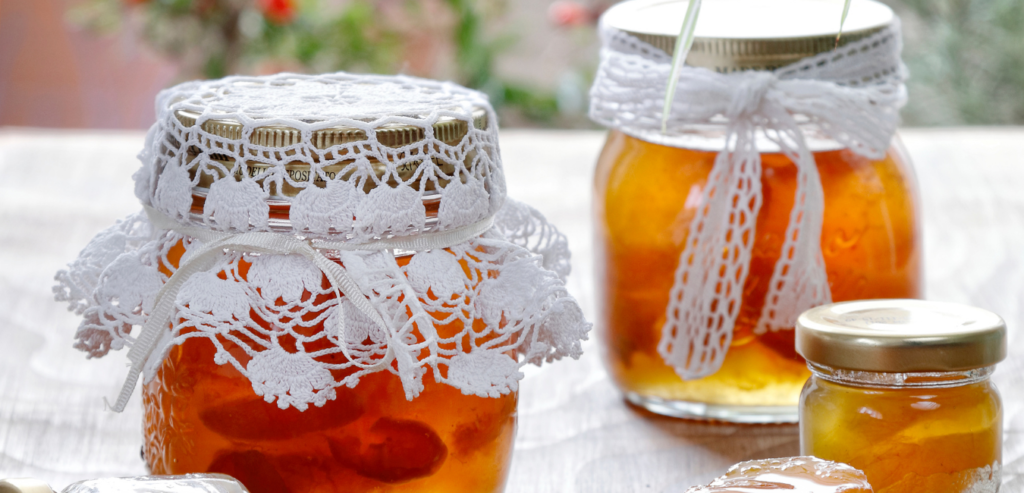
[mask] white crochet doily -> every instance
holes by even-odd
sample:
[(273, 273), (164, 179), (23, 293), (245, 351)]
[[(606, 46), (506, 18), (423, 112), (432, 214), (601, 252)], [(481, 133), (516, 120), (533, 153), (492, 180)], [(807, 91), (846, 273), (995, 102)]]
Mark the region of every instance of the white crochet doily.
[[(205, 338), (217, 348), (215, 362), (233, 365), (267, 401), (302, 409), (334, 399), (336, 386), (356, 386), (363, 375), (384, 370), (398, 375), (409, 400), (421, 392), (425, 373), (468, 394), (493, 397), (516, 390), (522, 365), (579, 356), (590, 327), (563, 283), (570, 267), (566, 238), (530, 207), (505, 198), (494, 113), (483, 95), (454, 85), (406, 77), (287, 74), (184, 84), (160, 93), (158, 122), (149, 132), (135, 191), (147, 208), (97, 235), (66, 270), (57, 273), (56, 297), (83, 317), (75, 345), (95, 358), (128, 346), (133, 368), (152, 378), (170, 347), (192, 338)], [(285, 148), (255, 146), (249, 139), (255, 127), (280, 125), (302, 130), (302, 141)], [(378, 143), (374, 129), (397, 123), (419, 127), (426, 138), (396, 150)], [(367, 139), (322, 150), (313, 140), (315, 130), (336, 127), (362, 128)], [(470, 131), (453, 146), (433, 136), (433, 126), (441, 117), (465, 120)], [(199, 180), (196, 164), (221, 177), (210, 184), (202, 213), (190, 210)], [(237, 121), (243, 125), (240, 139), (226, 139), (202, 130), (207, 119)], [(269, 201), (289, 202), (291, 221), (270, 218)], [(286, 169), (298, 161), (310, 166), (309, 182), (294, 181)], [(201, 115), (194, 126), (184, 127), (174, 113), (182, 108)], [(490, 124), (481, 129), (473, 126), (473, 113), (486, 110)], [(177, 269), (168, 257), (177, 244), (185, 248)], [(301, 191), (291, 196), (271, 195), (285, 183)], [(135, 382), (131, 377), (115, 408), (122, 408)], [(328, 176), (322, 168), (339, 163), (348, 168)], [(241, 170), (224, 169), (224, 157), (228, 154)], [(245, 350), (245, 355), (224, 350), (228, 341)], [(262, 172), (252, 177), (245, 166), (259, 166)], [(440, 202), (433, 214), (423, 204)]]
[[(474, 111), (485, 110), (489, 123), (497, 120), (484, 95), (453, 84), (406, 77), (370, 76), (339, 73), (316, 76), (287, 74), (265, 77), (239, 77), (186, 83), (161, 92), (157, 99), (158, 121), (151, 129), (141, 159), (144, 165), (135, 176), (137, 198), (174, 219), (199, 223), (218, 230), (289, 230), (306, 235), (342, 234), (358, 241), (386, 235), (409, 235), (429, 229), (444, 229), (468, 224), (498, 212), (504, 198), (504, 180), (500, 164), (496, 123), (482, 129), (473, 127)], [(280, 126), (301, 131), (301, 140), (285, 147), (265, 147), (250, 141), (256, 127)], [(422, 129), (425, 138), (400, 148), (390, 148), (377, 140), (376, 130), (400, 125)], [(319, 149), (313, 133), (339, 127), (364, 131), (367, 139)], [(434, 134), (434, 124), (445, 119), (464, 120), (469, 132), (453, 146)], [(208, 189), (202, 213), (191, 213), (193, 188), (199, 186), (201, 176), (228, 177), (238, 174), (244, 179), (216, 179)], [(283, 200), (290, 204), (291, 224), (274, 229), (266, 200)], [(226, 138), (204, 130), (204, 122), (230, 120), (241, 124), (240, 138)], [(286, 165), (308, 165), (306, 181), (299, 181), (289, 174)], [(436, 217), (428, 217), (423, 197), (440, 200)], [(300, 190), (292, 198), (270, 193), (286, 186)], [(186, 127), (174, 113), (194, 114), (195, 124)], [(378, 177), (373, 164), (384, 164), (387, 170)], [(194, 161), (187, 162), (189, 148), (199, 151)]]
[(808, 124), (852, 151), (875, 160), (883, 158), (898, 124), (898, 110), (906, 101), (899, 20), (865, 38), (773, 71), (747, 71), (722, 74), (701, 67), (682, 67), (666, 130), (662, 133), (662, 109), (671, 66), (670, 55), (602, 21), (600, 29), (603, 43), (600, 64), (591, 93), (590, 116), (594, 121), (643, 140), (664, 145), (685, 147), (695, 126), (724, 128), (726, 138), (702, 192), (701, 205), (689, 231), (676, 271), (658, 351), (683, 379), (701, 378), (719, 371), (732, 341), (732, 331), (739, 312), (756, 232), (756, 220), (762, 204), (760, 142), (767, 142), (794, 161), (798, 170), (796, 195), (779, 260), (776, 264), (755, 333), (793, 328), (798, 315), (806, 309), (832, 301), (820, 245), (824, 199), (818, 171), (801, 126)]

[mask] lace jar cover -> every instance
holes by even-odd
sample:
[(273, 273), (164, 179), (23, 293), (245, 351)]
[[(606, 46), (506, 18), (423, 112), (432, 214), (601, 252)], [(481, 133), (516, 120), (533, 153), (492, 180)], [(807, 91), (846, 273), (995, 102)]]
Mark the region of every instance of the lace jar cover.
[(603, 16), (600, 29), (602, 39), (601, 60), (591, 92), (590, 119), (650, 143), (684, 147), (695, 127), (724, 128), (723, 146), (714, 163), (676, 268), (658, 350), (665, 362), (684, 380), (698, 379), (716, 373), (725, 360), (740, 307), (754, 243), (756, 220), (762, 204), (760, 145), (767, 142), (797, 165), (797, 187), (780, 259), (776, 264), (755, 333), (792, 329), (798, 315), (806, 309), (832, 301), (820, 245), (824, 198), (818, 171), (803, 128), (811, 127), (855, 153), (873, 159), (883, 158), (898, 125), (898, 110), (906, 102), (905, 68), (901, 60), (901, 30), (898, 18), (867, 37), (771, 71), (756, 70), (722, 73), (700, 67), (684, 66), (681, 70), (666, 129), (662, 130), (662, 110), (672, 62), (670, 55), (632, 34), (609, 25)]
[[(579, 356), (590, 326), (563, 283), (570, 269), (567, 239), (532, 208), (506, 198), (495, 114), (483, 94), (452, 84), (414, 78), (337, 74), (314, 76), (284, 74), (186, 83), (161, 92), (157, 99), (158, 119), (148, 133), (135, 183), (143, 209), (97, 235), (56, 279), (55, 296), (83, 318), (76, 334), (76, 347), (97, 358), (128, 346), (132, 369), (114, 409), (123, 409), (141, 373), (149, 381), (170, 349), (190, 338), (206, 338), (217, 348), (215, 362), (235, 366), (267, 401), (302, 410), (335, 398), (335, 387), (357, 385), (361, 376), (386, 370), (400, 377), (407, 399), (418, 396), (425, 373), (468, 394), (495, 397), (516, 390), (523, 365)], [(244, 348), (245, 354), (224, 350), (225, 340)], [(451, 126), (459, 127), (462, 138), (452, 139)], [(412, 256), (401, 266), (395, 257)], [(395, 139), (394, 132), (415, 134)]]

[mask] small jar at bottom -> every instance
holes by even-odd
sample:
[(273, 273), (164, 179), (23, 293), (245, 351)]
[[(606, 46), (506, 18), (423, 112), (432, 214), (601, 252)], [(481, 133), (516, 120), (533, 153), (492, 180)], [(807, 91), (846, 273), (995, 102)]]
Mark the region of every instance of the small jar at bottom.
[(993, 366), (965, 371), (917, 373), (889, 373), (839, 370), (822, 365), (810, 364), (813, 375), (807, 382), (800, 399), (801, 454), (849, 464), (865, 472), (875, 493), (916, 492), (929, 493), (996, 492), (1000, 483), (1002, 431), (1002, 407), (998, 392), (990, 381)]
[(837, 303), (809, 309), (799, 316), (795, 329), (797, 350), (808, 362), (812, 375), (802, 391), (799, 405), (801, 454), (846, 463), (864, 472), (875, 493), (996, 493), (1001, 481), (1002, 403), (990, 377), (997, 363), (1006, 357), (1006, 325), (998, 315), (982, 309), (960, 304), (919, 300), (887, 299)]

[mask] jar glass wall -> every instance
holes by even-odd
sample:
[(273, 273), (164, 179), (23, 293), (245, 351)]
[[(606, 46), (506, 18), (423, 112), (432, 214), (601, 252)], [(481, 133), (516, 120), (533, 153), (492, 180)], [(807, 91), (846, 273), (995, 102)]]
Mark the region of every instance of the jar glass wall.
[[(794, 198), (797, 167), (784, 155), (766, 147), (761, 156), (763, 204), (758, 216), (749, 273), (744, 286), (742, 302), (724, 364), (714, 375), (684, 382), (657, 352), (676, 267), (715, 157), (723, 147), (723, 128), (692, 128), (687, 146), (672, 147), (650, 143), (612, 130), (598, 161), (595, 182), (594, 208), (599, 328), (606, 365), (614, 381), (630, 401), (662, 414), (753, 422), (795, 421), (799, 391), (809, 375), (802, 358), (795, 352), (791, 329), (757, 335), (753, 330), (758, 320), (776, 261), (779, 257)], [(921, 246), (916, 185), (911, 169), (897, 139), (883, 160), (871, 161), (807, 130), (825, 194), (821, 245), (833, 301), (872, 298), (912, 298), (921, 296)]]
[(801, 453), (829, 460), (844, 462), (864, 471), (876, 493), (899, 492), (959, 493), (964, 492), (996, 492), (1000, 483), (1002, 406), (999, 395), (989, 378), (994, 366), (958, 372), (888, 373), (838, 370), (826, 366), (812, 364), (813, 375), (804, 387), (800, 401)]

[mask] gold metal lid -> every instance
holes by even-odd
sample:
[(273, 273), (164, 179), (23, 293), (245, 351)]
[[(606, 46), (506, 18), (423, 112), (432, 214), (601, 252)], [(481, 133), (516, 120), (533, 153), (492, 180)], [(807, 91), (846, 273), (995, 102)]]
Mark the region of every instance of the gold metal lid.
[[(269, 147), (285, 147), (301, 142), (301, 132), (295, 128), (279, 125), (269, 125), (255, 128), (250, 138), (250, 142), (257, 145)], [(377, 128), (375, 133), (378, 141), (385, 146), (395, 148), (421, 141), (425, 138), (425, 130), (419, 126), (394, 124)], [(317, 149), (324, 149), (338, 145), (367, 140), (366, 132), (362, 129), (350, 127), (335, 127), (313, 131), (312, 142)], [(469, 127), (466, 121), (452, 118), (443, 118), (433, 125), (434, 138), (449, 144), (457, 143), (468, 133)], [(230, 119), (209, 119), (204, 122), (202, 128), (211, 134), (228, 139), (241, 139), (243, 126), (240, 122)], [(177, 110), (174, 116), (186, 127), (191, 127), (196, 124), (199, 114), (184, 110)], [(482, 107), (473, 112), (473, 124), (476, 129), (486, 129), (488, 122), (487, 113)]]
[(1006, 357), (1006, 329), (1004, 321), (993, 312), (961, 304), (905, 299), (887, 299), (845, 302), (821, 306), (804, 312), (798, 319), (796, 326), (796, 351), (810, 362), (841, 369), (892, 373), (915, 372), (961, 371), (994, 365)]
[[(749, 70), (772, 70), (827, 51), (834, 49), (844, 2), (839, 0), (716, 0), (703, 2), (696, 26), (694, 41), (686, 60), (687, 65), (707, 68), (722, 72)], [(688, 6), (688, 0), (634, 0), (616, 4), (604, 14), (603, 21), (612, 27), (629, 33), (671, 55)], [(874, 0), (853, 0), (843, 30), (840, 46), (871, 35), (892, 23), (896, 16), (890, 8)]]

